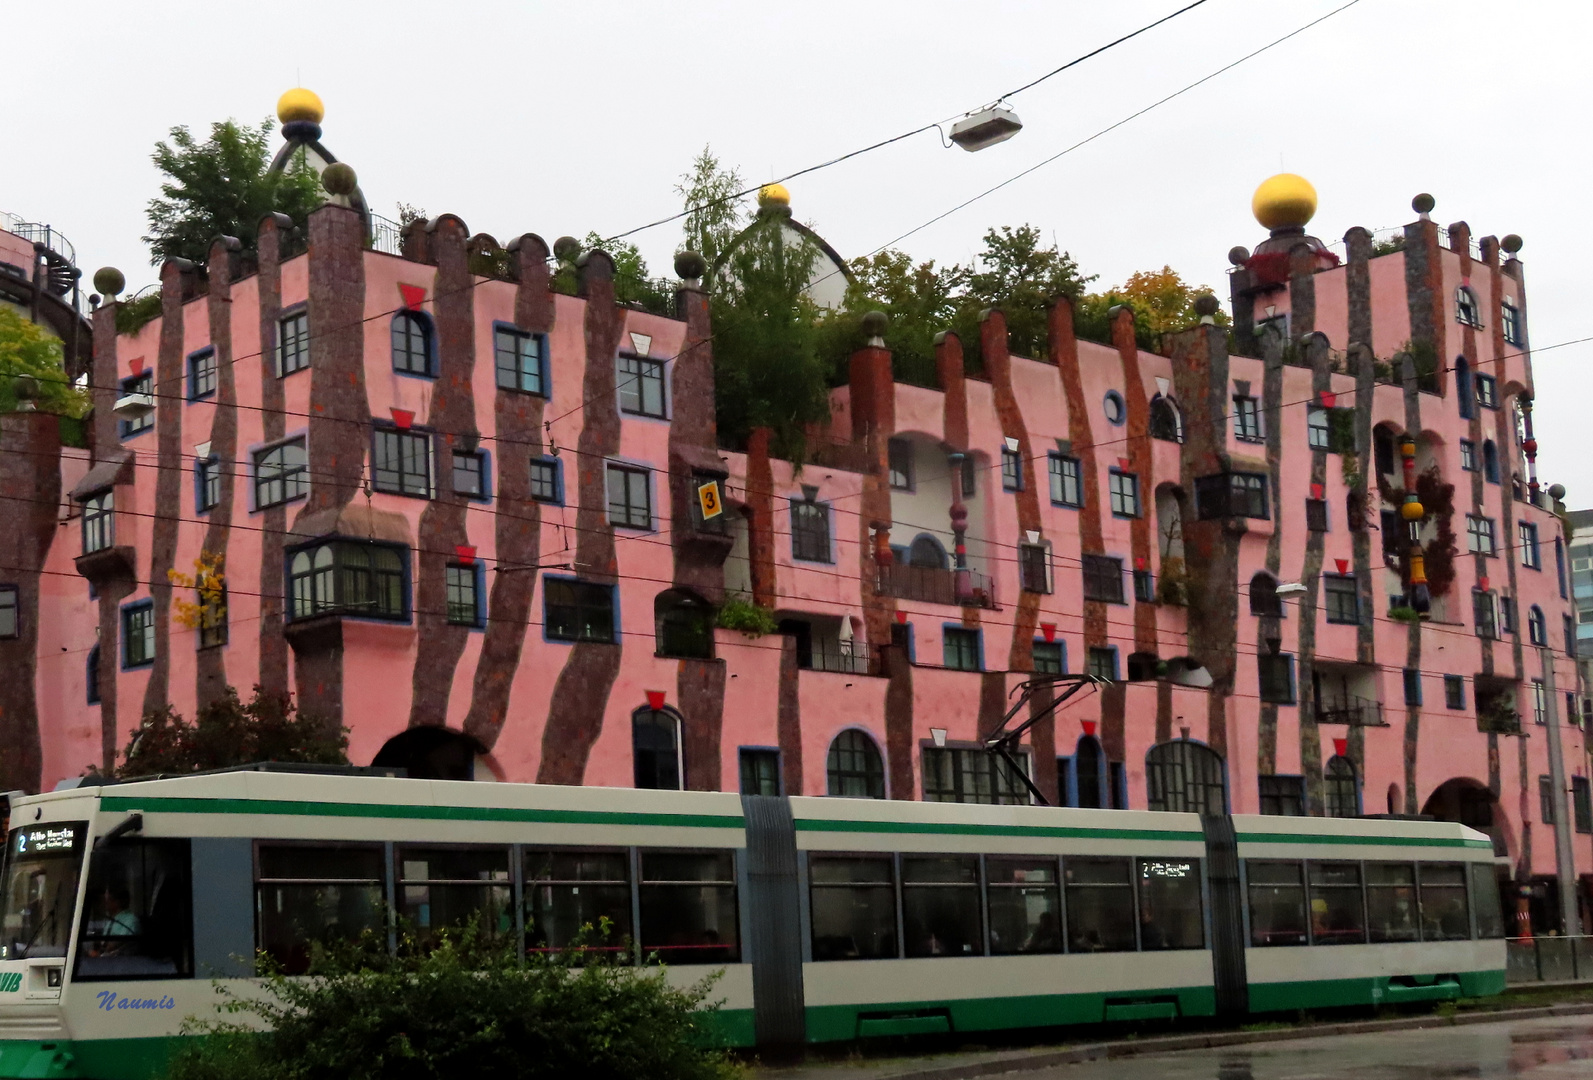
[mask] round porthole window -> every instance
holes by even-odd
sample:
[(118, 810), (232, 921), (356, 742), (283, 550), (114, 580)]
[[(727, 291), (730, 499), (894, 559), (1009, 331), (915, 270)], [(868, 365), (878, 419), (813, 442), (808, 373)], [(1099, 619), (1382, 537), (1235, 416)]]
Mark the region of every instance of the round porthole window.
[(1104, 412), (1109, 422), (1115, 425), (1122, 425), (1126, 418), (1126, 407), (1123, 397), (1116, 390), (1107, 392), (1104, 401)]

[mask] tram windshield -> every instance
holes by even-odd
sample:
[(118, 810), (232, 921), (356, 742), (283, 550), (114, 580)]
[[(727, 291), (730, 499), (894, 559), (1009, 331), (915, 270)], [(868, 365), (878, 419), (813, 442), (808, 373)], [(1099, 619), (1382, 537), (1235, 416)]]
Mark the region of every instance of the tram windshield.
[(82, 865), (86, 822), (63, 822), (12, 829), (8, 839), (4, 875), (4, 895), (0, 897), (0, 959), (13, 960), (34, 957), (63, 957), (67, 954)]

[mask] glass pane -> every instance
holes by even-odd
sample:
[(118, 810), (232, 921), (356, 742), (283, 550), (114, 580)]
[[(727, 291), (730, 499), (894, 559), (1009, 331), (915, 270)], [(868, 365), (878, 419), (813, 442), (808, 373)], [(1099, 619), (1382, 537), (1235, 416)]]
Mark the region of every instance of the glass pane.
[(1420, 907), (1422, 919), (1422, 936), (1424, 940), (1464, 940), (1470, 938), (1470, 923), (1465, 884), (1465, 868), (1463, 864), (1422, 864), (1420, 868)]
[(191, 973), (191, 936), (188, 841), (139, 839), (114, 842), (92, 853), (77, 955), (77, 979), (186, 976)]
[(473, 921), (488, 937), (500, 936), (514, 931), (511, 892), (507, 885), (414, 885), (404, 884), (399, 891), (399, 913), (405, 929), (413, 932), (425, 942), (440, 928), (459, 928)]
[(734, 882), (733, 857), (731, 853), (683, 853), (643, 852), (642, 857), (642, 875), (644, 882), (676, 882), (693, 881)]
[(80, 877), (86, 822), (68, 822), (14, 829), (9, 836), (5, 869), (5, 893), (0, 899), (0, 959), (14, 960), (32, 957), (64, 957), (67, 952)]
[(258, 947), (270, 954), (287, 974), (300, 974), (308, 970), (315, 942), (324, 945), (358, 940), (365, 932), (381, 936), (380, 945), (385, 948), (382, 886), (375, 884), (278, 884), (266, 882), (256, 886)]
[(978, 884), (977, 858), (973, 857), (936, 857), (928, 858), (912, 857), (903, 859), (902, 868), (903, 881), (907, 884), (922, 883)]
[(1413, 864), (1395, 863), (1367, 863), (1366, 868), (1367, 885), (1415, 885), (1415, 873)]
[[(1070, 877), (1067, 892), (1067, 921), (1068, 951), (1073, 952), (1129, 951), (1135, 950), (1135, 921), (1132, 885), (1126, 880), (1121, 885), (1076, 885)], [(1127, 860), (1123, 860), (1126, 879)]]
[(1471, 864), (1472, 890), (1472, 900), (1475, 910), (1479, 939), (1496, 939), (1505, 937), (1505, 928), (1502, 914), (1496, 872), (1491, 864)]
[(528, 882), (542, 880), (561, 881), (628, 882), (628, 857), (625, 852), (551, 851), (528, 851), (525, 855), (525, 878)]
[(1129, 860), (1125, 858), (1071, 857), (1065, 861), (1065, 876), (1068, 885), (1128, 885), (1130, 881)]
[(1137, 860), (1139, 874), (1140, 944), (1144, 950), (1204, 948), (1200, 864), (1192, 860), (1159, 859), (1151, 860)]
[(886, 858), (815, 857), (810, 862), (810, 879), (814, 884), (875, 883), (890, 884), (893, 879), (890, 859)]
[(1299, 863), (1287, 862), (1269, 862), (1247, 861), (1247, 878), (1250, 884), (1277, 884), (1297, 886), (1301, 884), (1301, 869)]
[(1320, 945), (1365, 942), (1366, 933), (1359, 863), (1312, 863), (1309, 868), (1311, 887), (1310, 901), (1313, 943)]
[(400, 876), (403, 881), (507, 881), (509, 877), (509, 854), (506, 848), (460, 848), (419, 849), (411, 848), (401, 849), (399, 854)]
[(1060, 898), (1057, 886), (1057, 866), (1055, 860), (1035, 859), (987, 859), (988, 897), (991, 952), (997, 954), (1040, 952), (1058, 952), (1062, 950)]
[(658, 885), (644, 884), (640, 890), (642, 941), (643, 954), (657, 954), (661, 961), (672, 964), (704, 964), (734, 962), (739, 958), (735, 887), (731, 885)]
[[(888, 958), (897, 956), (895, 890), (888, 884), (863, 886), (816, 886), (811, 890), (812, 949), (814, 961)], [(887, 876), (890, 865), (885, 862)]]
[[(979, 890), (976, 883), (964, 885), (904, 885), (902, 893), (903, 913), (907, 955), (911, 957), (979, 955), (983, 952), (982, 946)], [(907, 875), (906, 866), (908, 860), (904, 860), (904, 879)]]
[(1251, 943), (1256, 946), (1303, 945), (1308, 944), (1305, 895), (1299, 863), (1272, 863), (1251, 861), (1247, 863), (1251, 925)]
[(303, 880), (380, 882), (384, 879), (382, 850), (369, 848), (270, 846), (261, 845), (258, 855), (260, 880)]

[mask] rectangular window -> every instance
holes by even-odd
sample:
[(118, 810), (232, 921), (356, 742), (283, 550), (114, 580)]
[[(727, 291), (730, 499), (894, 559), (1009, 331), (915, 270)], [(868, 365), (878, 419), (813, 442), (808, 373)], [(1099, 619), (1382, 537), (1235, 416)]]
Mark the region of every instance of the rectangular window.
[(1402, 863), (1366, 863), (1365, 868), (1369, 937), (1373, 943), (1416, 941), (1419, 936), (1414, 866)]
[(212, 455), (195, 461), (195, 473), (196, 512), (203, 513), (208, 512), (219, 504), (221, 496), (221, 464), (218, 456)]
[(638, 529), (650, 529), (652, 525), (652, 515), (650, 498), (649, 470), (612, 464), (607, 466), (608, 511), (610, 523), (616, 526)]
[(544, 578), (545, 610), (545, 630), (549, 639), (563, 641), (613, 643), (615, 638), (614, 591), (613, 586), (555, 578)]
[(1210, 476), (1197, 478), (1195, 482), (1198, 513), (1201, 521), (1240, 516), (1261, 519), (1269, 518), (1266, 477), (1260, 474), (1246, 473), (1223, 473)]
[(977, 671), (981, 669), (979, 631), (975, 629), (947, 627), (943, 633), (944, 666), (949, 669), (967, 671)]
[[(583, 951), (600, 952), (621, 963), (629, 959), (632, 926), (630, 858), (625, 850), (578, 850), (554, 848), (525, 850), (523, 857), (526, 946), (528, 953), (569, 948), (579, 937), (583, 942)], [(606, 919), (610, 929), (606, 939), (596, 936)]]
[(82, 554), (89, 554), (108, 549), (114, 545), (114, 492), (108, 489), (85, 498), (82, 502)]
[(385, 876), (383, 850), (378, 846), (273, 844), (259, 843), (255, 856), (256, 947), (270, 955), (287, 975), (305, 974), (312, 956), (305, 942), (354, 943), (364, 933), (380, 934), (385, 928)]
[[(156, 839), (133, 836), (97, 848), (90, 856), (84, 915), (80, 922), (74, 979), (85, 981), (187, 978), (193, 974), (190, 865), (190, 845), (186, 839)], [(41, 908), (47, 900), (41, 895), (35, 903)]]
[(1290, 654), (1260, 654), (1257, 659), (1260, 700), (1264, 702), (1279, 704), (1295, 704), (1294, 656)]
[(1501, 304), (1501, 320), (1503, 336), (1507, 344), (1519, 347), (1523, 344), (1520, 309), (1507, 297)]
[(224, 581), (212, 582), (207, 574), (200, 574), (196, 584), (196, 602), (198, 618), (199, 648), (223, 647), (228, 642), (228, 626), (226, 588)]
[(889, 439), (888, 448), (889, 485), (892, 489), (910, 491), (914, 488), (914, 456), (912, 444), (906, 439)]
[(1470, 917), (1468, 908), (1465, 865), (1458, 863), (1423, 863), (1418, 866), (1419, 904), (1423, 929), (1423, 940), (1467, 940), (1471, 937)]
[(1109, 475), (1109, 489), (1111, 510), (1114, 515), (1124, 517), (1139, 517), (1140, 511), (1138, 477), (1134, 474), (1112, 469)]
[(1001, 452), (1001, 469), (1003, 490), (1011, 492), (1021, 491), (1023, 487), (1022, 466), (1022, 458), (1018, 452), (1003, 448)]
[(1062, 913), (1056, 860), (1052, 858), (1024, 858), (988, 856), (986, 860), (987, 897), (990, 951), (994, 956), (1028, 953), (1056, 953), (1062, 951)]
[(217, 389), (217, 359), (214, 347), (208, 347), (190, 355), (188, 359), (188, 400), (194, 401), (213, 396)]
[(0, 639), (10, 639), (18, 637), (20, 625), (19, 612), (20, 603), (18, 586), (13, 585), (0, 585)]
[(122, 609), (123, 666), (128, 668), (152, 664), (155, 658), (155, 627), (152, 603), (145, 603)]
[(1544, 683), (1540, 680), (1532, 680), (1531, 686), (1533, 715), (1534, 723), (1541, 726), (1546, 722), (1546, 699)]
[(961, 465), (961, 490), (964, 498), (970, 498), (975, 496), (977, 489), (975, 461), (971, 455), (964, 455)]
[(1486, 940), (1502, 939), (1506, 936), (1496, 872), (1492, 863), (1471, 863), (1470, 868), (1472, 887), (1471, 894), (1479, 939)]
[(477, 567), (473, 564), (450, 564), (445, 565), (445, 578), (447, 622), (451, 624), (478, 627), (483, 622), (480, 604)]
[(1360, 863), (1345, 862), (1311, 862), (1308, 866), (1312, 941), (1315, 945), (1360, 944), (1366, 941), (1365, 915)]
[(1044, 544), (1020, 544), (1018, 549), (1019, 555), (1020, 586), (1023, 591), (1041, 594), (1049, 594), (1052, 590), (1050, 567), (1050, 549)]
[(1572, 795), (1575, 830), (1579, 833), (1593, 833), (1593, 789), (1587, 776), (1572, 776)]
[(1474, 622), (1475, 632), (1478, 637), (1495, 640), (1498, 636), (1495, 594), (1491, 591), (1473, 590)]
[(1540, 820), (1545, 824), (1554, 825), (1556, 818), (1556, 799), (1551, 777), (1547, 775), (1540, 775), (1539, 780), (1540, 810)]
[(1306, 897), (1300, 864), (1295, 862), (1268, 862), (1247, 859), (1245, 865), (1249, 898), (1251, 945), (1256, 947), (1305, 945), (1309, 943)]
[(1154, 603), (1157, 599), (1156, 595), (1154, 575), (1148, 570), (1134, 570), (1132, 573), (1135, 599), (1139, 602), (1146, 603)]
[(1308, 406), (1308, 445), (1313, 449), (1329, 450), (1332, 446), (1332, 433), (1329, 410), (1321, 406)]
[(1032, 653), (1032, 666), (1035, 674), (1066, 674), (1066, 663), (1064, 645), (1061, 641), (1048, 642), (1042, 641), (1034, 641)]
[(1461, 710), (1465, 708), (1465, 684), (1464, 677), (1460, 675), (1446, 674), (1444, 678), (1445, 700), (1446, 708), (1452, 710)]
[(781, 791), (778, 750), (742, 747), (739, 751), (741, 794), (746, 795), (779, 796)]
[(1571, 657), (1576, 657), (1576, 635), (1575, 624), (1571, 615), (1562, 615), (1563, 624), (1564, 646), (1566, 654)]
[(474, 499), (487, 499), (485, 455), (479, 451), (472, 452), (455, 450), (452, 454), (452, 480), (454, 493), (459, 496)]
[[(1006, 761), (980, 747), (924, 747), (922, 764), (925, 801), (1011, 805), (1029, 804), (1031, 800), (1027, 787)], [(1027, 766), (1026, 755), (1019, 760)]]
[(539, 502), (562, 503), (559, 479), (559, 467), (557, 461), (550, 459), (532, 459), (530, 463), (530, 490), (532, 499)]
[(1081, 556), (1084, 599), (1119, 604), (1125, 603), (1122, 576), (1122, 559), (1087, 554)]
[(1320, 533), (1325, 533), (1329, 531), (1328, 518), (1328, 502), (1324, 499), (1307, 499), (1305, 504), (1306, 512), (1306, 519), (1308, 531)]
[(1538, 530), (1536, 524), (1522, 521), (1518, 527), (1522, 565), (1528, 568), (1541, 569), (1541, 559), (1538, 538)]
[(1087, 651), (1087, 673), (1096, 678), (1115, 682), (1118, 678), (1116, 649), (1110, 647), (1089, 647)]
[(253, 456), (255, 479), (255, 503), (257, 509), (265, 509), (306, 496), (308, 492), (308, 463), (304, 439), (300, 437), (257, 452)]
[(307, 310), (300, 310), (280, 317), (278, 324), (278, 343), (276, 357), (276, 372), (279, 378), (308, 368), (310, 364), (310, 347)]
[(1258, 399), (1248, 396), (1237, 396), (1233, 399), (1234, 404), (1235, 436), (1239, 441), (1260, 443), (1264, 438)]
[(905, 952), (907, 957), (970, 956), (984, 954), (978, 856), (903, 856), (902, 860), (902, 903)]
[(408, 580), (402, 549), (376, 543), (347, 540), (325, 542), (293, 551), (289, 563), (289, 589), (291, 618), (298, 619), (327, 614), (339, 614), (395, 620), (407, 619), (406, 596)]
[(1501, 635), (1508, 636), (1516, 633), (1517, 625), (1517, 612), (1515, 600), (1507, 595), (1501, 595), (1498, 602), (1499, 618), (1499, 626)]
[(1422, 695), (1421, 672), (1416, 669), (1403, 669), (1403, 694), (1405, 706), (1416, 707), (1422, 706)]
[(1080, 466), (1078, 459), (1052, 453), (1048, 458), (1051, 502), (1056, 505), (1078, 508), (1083, 506)]
[(1460, 460), (1463, 471), (1473, 472), (1478, 471), (1475, 443), (1471, 440), (1461, 439), (1459, 443), (1460, 449)]
[(1259, 775), (1258, 788), (1261, 811), (1263, 815), (1304, 816), (1303, 778), (1299, 776), (1283, 775)]
[(809, 855), (810, 908), (812, 933), (811, 950), (814, 962), (895, 958), (898, 954), (896, 895), (892, 859), (889, 855)]
[(1326, 574), (1322, 576), (1327, 622), (1331, 624), (1358, 624), (1360, 620), (1359, 613), (1359, 595), (1357, 579), (1352, 575)]
[(732, 852), (641, 852), (640, 941), (643, 955), (656, 954), (666, 964), (721, 964), (737, 962), (740, 958), (734, 859)]
[(1181, 949), (1201, 949), (1205, 945), (1202, 909), (1202, 880), (1199, 861), (1184, 859), (1141, 859), (1135, 859), (1138, 881), (1140, 936), (1140, 948), (1145, 951)]
[[(141, 395), (150, 397), (149, 405), (153, 406), (153, 373), (147, 370), (139, 374), (120, 381), (121, 396)], [(119, 436), (124, 439), (155, 427), (155, 413), (152, 408), (149, 412), (118, 421)]]
[(546, 335), (527, 332), (497, 324), (494, 329), (495, 384), (501, 389), (547, 397), (545, 373)]
[(621, 411), (628, 413), (657, 418), (665, 417), (664, 362), (622, 354), (618, 359), (618, 383)]
[(1467, 515), (1468, 551), (1491, 556), (1496, 554), (1495, 533), (1495, 524), (1492, 519), (1476, 515)]
[(373, 486), (376, 491), (428, 498), (432, 498), (432, 478), (431, 461), (432, 437), (429, 432), (407, 431), (379, 427), (374, 430), (373, 463)]
[(1473, 378), (1476, 398), (1479, 405), (1490, 409), (1497, 408), (1497, 385), (1495, 376), (1476, 374)]
[(1064, 867), (1066, 889), (1067, 935), (1068, 951), (1076, 953), (1133, 951), (1136, 945), (1134, 892), (1130, 860), (1126, 858), (1079, 856), (1067, 858)]
[(399, 847), (397, 853), (398, 877), (398, 915), (423, 943), (429, 943), (439, 931), (475, 926), (486, 940), (492, 941), (514, 925), (510, 855), (508, 847), (459, 847), (439, 848)]
[(790, 504), (791, 512), (793, 559), (826, 563), (831, 562), (829, 505), (813, 501), (792, 499)]

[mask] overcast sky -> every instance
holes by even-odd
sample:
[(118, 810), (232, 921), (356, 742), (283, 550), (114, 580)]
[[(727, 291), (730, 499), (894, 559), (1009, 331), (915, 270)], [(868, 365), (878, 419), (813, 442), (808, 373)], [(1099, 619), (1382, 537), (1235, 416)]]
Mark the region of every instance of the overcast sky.
[[(271, 116), (279, 93), (300, 81), (324, 98), (324, 143), (356, 169), (373, 210), (393, 217), (400, 199), (505, 239), (520, 233), (612, 235), (679, 209), (672, 186), (704, 143), (754, 181), (786, 173), (971, 108), (1182, 5), (1180, 0), (1010, 2), (566, 3), (155, 3), (8, 4), (4, 69), (13, 100), (0, 173), (0, 208), (57, 227), (75, 243), (84, 271), (116, 264), (134, 288), (154, 279), (142, 241), (145, 205), (158, 188), (149, 150), (172, 126)], [(1034, 223), (1106, 284), (1163, 263), (1225, 295), (1226, 251), (1265, 238), (1248, 211), (1253, 187), (1281, 167), (1308, 176), (1321, 196), (1311, 231), (1331, 243), (1356, 224), (1376, 230), (1412, 220), (1411, 196), (1431, 191), (1440, 223), (1466, 219), (1475, 235), (1523, 235), (1543, 483), (1565, 482), (1572, 507), (1593, 506), (1593, 429), (1579, 394), (1589, 389), (1593, 343), (1544, 347), (1593, 335), (1593, 313), (1576, 284), (1584, 227), (1570, 227), (1567, 198), (1588, 194), (1590, 69), (1586, 57), (1593, 6), (1545, 0), (1363, 0), (1344, 12), (899, 243), (916, 257), (966, 262), (990, 225)], [(1343, 0), (1210, 0), (1200, 8), (1011, 99), (1026, 127), (1014, 140), (974, 155), (943, 147), (933, 131), (791, 183), (794, 210), (847, 257), (869, 253), (954, 205), (1340, 5)], [(680, 231), (672, 223), (636, 237), (656, 274), (668, 273)]]

